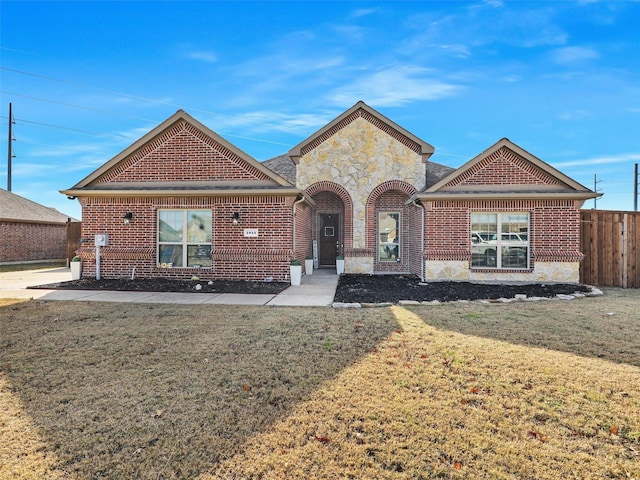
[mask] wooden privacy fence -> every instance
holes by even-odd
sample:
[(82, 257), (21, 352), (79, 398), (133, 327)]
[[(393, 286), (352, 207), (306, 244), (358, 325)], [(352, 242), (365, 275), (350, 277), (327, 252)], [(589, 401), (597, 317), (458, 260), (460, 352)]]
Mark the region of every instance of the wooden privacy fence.
[(81, 231), (81, 222), (74, 222), (68, 221), (66, 225), (67, 227), (67, 250), (66, 257), (67, 265), (75, 255), (76, 250), (80, 247)]
[(628, 288), (640, 288), (640, 212), (589, 210), (582, 210), (581, 215), (581, 250), (585, 256), (580, 267), (580, 283), (601, 286), (610, 286)]

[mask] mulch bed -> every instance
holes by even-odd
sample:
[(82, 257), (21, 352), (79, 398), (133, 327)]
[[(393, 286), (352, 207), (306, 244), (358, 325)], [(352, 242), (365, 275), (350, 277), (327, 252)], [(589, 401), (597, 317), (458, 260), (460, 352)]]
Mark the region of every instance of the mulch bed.
[(397, 303), (401, 300), (431, 301), (484, 300), (503, 298), (514, 298), (516, 294), (524, 294), (530, 297), (554, 297), (558, 294), (572, 294), (578, 292), (586, 293), (590, 291), (589, 287), (572, 284), (497, 284), (442, 281), (421, 283), (418, 276), (398, 275), (385, 275), (381, 276), (365, 275), (343, 275), (340, 279), (334, 302), (353, 303)]
[[(233, 293), (256, 294), (278, 294), (291, 284), (284, 282), (237, 281), (227, 280), (217, 280), (213, 281), (203, 280), (181, 280), (162, 278), (110, 279), (97, 279), (83, 278), (83, 279), (38, 286), (28, 288), (49, 289), (95, 290), (128, 291), (153, 292), (211, 293)], [(201, 289), (196, 289), (199, 284)]]
[[(408, 275), (347, 275), (340, 276), (334, 302), (351, 303), (397, 303), (401, 300), (430, 301), (437, 300), (442, 302), (446, 301), (514, 298), (516, 294), (524, 294), (530, 297), (554, 297), (558, 294), (572, 294), (576, 291), (586, 293), (590, 291), (588, 287), (572, 284), (496, 284), (442, 281), (422, 283), (418, 276)], [(285, 282), (235, 281), (227, 280), (192, 280), (188, 281), (162, 278), (116, 279), (97, 279), (83, 279), (29, 288), (52, 289), (100, 290), (158, 292), (213, 293), (269, 294), (278, 294), (290, 285)]]

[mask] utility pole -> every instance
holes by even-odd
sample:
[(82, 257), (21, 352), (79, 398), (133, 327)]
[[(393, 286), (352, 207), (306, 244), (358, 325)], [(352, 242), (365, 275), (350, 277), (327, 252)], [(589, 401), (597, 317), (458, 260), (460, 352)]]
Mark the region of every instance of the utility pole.
[(13, 142), (15, 139), (13, 136), (12, 125), (16, 123), (12, 113), (12, 103), (9, 103), (8, 128), (8, 155), (7, 162), (7, 191), (11, 192), (12, 187), (11, 183), (12, 179), (12, 160), (15, 156), (13, 152)]
[[(597, 180), (597, 174), (594, 174), (594, 187), (593, 191), (596, 193), (599, 193), (597, 188), (597, 184), (601, 182), (603, 180)], [(595, 197), (594, 200), (594, 209), (597, 210), (597, 197)]]
[(638, 211), (638, 180), (639, 176), (638, 169), (638, 163), (635, 163), (634, 168), (634, 211)]

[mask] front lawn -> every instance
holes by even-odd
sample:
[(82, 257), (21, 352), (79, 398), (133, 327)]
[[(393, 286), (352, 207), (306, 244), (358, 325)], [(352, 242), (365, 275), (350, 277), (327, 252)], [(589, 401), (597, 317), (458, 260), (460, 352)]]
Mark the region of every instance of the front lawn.
[(453, 303), (431, 306), (360, 309), (239, 307), (31, 301), (0, 306), (0, 478), (282, 479), (351, 478), (409, 479), (430, 478), (545, 479), (640, 478), (640, 291), (610, 289), (603, 297), (510, 304)]

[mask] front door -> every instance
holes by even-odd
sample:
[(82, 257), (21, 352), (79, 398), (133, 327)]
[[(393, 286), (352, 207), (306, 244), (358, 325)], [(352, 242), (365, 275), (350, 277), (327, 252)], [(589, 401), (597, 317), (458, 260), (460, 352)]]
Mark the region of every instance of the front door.
[(330, 214), (319, 214), (319, 236), (319, 256), (318, 260), (319, 266), (335, 267), (340, 244), (340, 231), (339, 214), (334, 213)]

